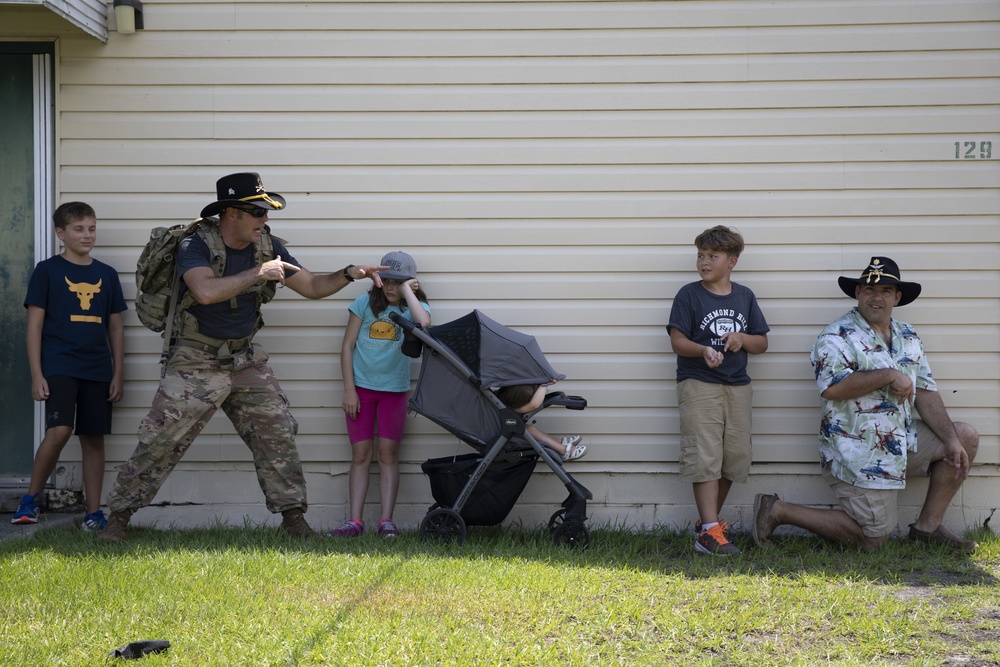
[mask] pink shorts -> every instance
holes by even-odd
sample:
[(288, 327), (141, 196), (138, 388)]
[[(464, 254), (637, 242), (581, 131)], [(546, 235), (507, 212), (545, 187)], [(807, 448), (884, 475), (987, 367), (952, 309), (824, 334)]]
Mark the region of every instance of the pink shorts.
[(349, 441), (353, 444), (374, 439), (377, 424), (379, 438), (401, 442), (408, 405), (408, 392), (385, 392), (356, 387), (360, 405), (357, 417), (353, 419), (346, 417), (346, 423)]

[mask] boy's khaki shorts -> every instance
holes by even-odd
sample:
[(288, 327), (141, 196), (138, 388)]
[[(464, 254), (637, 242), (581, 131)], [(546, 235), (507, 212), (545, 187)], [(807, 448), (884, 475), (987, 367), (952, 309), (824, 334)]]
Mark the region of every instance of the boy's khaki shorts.
[[(858, 523), (867, 537), (876, 538), (890, 535), (898, 528), (897, 504), (899, 489), (871, 489), (854, 486), (833, 476), (829, 465), (822, 469), (824, 478), (836, 495), (842, 509)], [(931, 429), (921, 420), (916, 420), (918, 449), (916, 452), (907, 452), (906, 478), (929, 476), (930, 466), (943, 443)]]
[(751, 384), (737, 386), (686, 379), (677, 385), (681, 437), (680, 468), (679, 472), (681, 479), (693, 483), (713, 481), (722, 478), (741, 483), (747, 481), (751, 460), (751, 413), (752, 393)]

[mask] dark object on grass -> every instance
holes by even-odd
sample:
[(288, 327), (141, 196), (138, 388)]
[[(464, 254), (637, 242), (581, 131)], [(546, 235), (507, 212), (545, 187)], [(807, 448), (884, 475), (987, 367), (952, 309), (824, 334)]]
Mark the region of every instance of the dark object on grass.
[(139, 641), (131, 642), (112, 651), (108, 654), (108, 658), (138, 659), (148, 654), (164, 652), (170, 647), (170, 642), (163, 640), (143, 640)]

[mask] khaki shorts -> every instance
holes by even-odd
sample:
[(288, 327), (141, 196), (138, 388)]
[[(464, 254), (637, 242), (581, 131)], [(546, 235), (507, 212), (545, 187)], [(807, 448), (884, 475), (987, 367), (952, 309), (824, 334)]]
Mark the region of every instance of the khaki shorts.
[(679, 478), (692, 483), (714, 481), (722, 478), (741, 483), (747, 481), (751, 460), (751, 413), (752, 393), (751, 384), (737, 386), (705, 382), (694, 379), (685, 379), (677, 385), (681, 437)]
[[(858, 523), (867, 537), (876, 538), (891, 535), (898, 527), (897, 504), (899, 489), (868, 489), (851, 485), (833, 476), (829, 465), (822, 470), (824, 478), (835, 493), (842, 509)], [(928, 476), (931, 464), (943, 444), (936, 434), (920, 420), (916, 420), (918, 448), (917, 452), (907, 452), (906, 476)]]

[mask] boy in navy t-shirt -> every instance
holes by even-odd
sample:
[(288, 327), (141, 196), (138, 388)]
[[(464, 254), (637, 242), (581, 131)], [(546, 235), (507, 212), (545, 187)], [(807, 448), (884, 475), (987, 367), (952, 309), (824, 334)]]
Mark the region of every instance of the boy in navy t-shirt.
[(726, 536), (728, 525), (718, 517), (733, 482), (746, 482), (751, 460), (751, 386), (746, 370), (748, 354), (760, 354), (766, 351), (768, 326), (751, 290), (730, 280), (731, 274), (744, 247), (742, 235), (724, 226), (717, 226), (703, 232), (694, 240), (698, 251), (696, 264), (701, 280), (682, 287), (674, 299), (667, 327), (673, 351), (677, 354), (677, 389), (681, 436), (680, 477), (691, 482), (698, 512), (696, 552), (722, 556), (741, 552)]
[(85, 530), (101, 530), (107, 522), (100, 505), (104, 471), (104, 435), (111, 432), (112, 405), (123, 397), (124, 338), (122, 313), (127, 308), (116, 269), (89, 256), (96, 241), (96, 214), (90, 206), (80, 201), (60, 205), (53, 215), (56, 234), (64, 247), (63, 252), (39, 263), (31, 275), (24, 304), (27, 309), (27, 351), (32, 380), (32, 396), (37, 401), (45, 401), (46, 432), (35, 456), (29, 488), (12, 520), (13, 524), (37, 524), (40, 495), (74, 429), (81, 440), (84, 490), (87, 512), (83, 525)]

